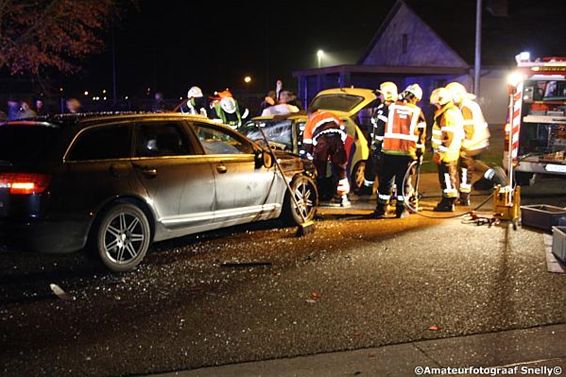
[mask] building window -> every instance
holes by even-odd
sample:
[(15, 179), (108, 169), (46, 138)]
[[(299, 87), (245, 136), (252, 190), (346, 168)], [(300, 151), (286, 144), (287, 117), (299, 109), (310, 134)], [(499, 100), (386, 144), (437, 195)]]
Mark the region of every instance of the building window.
[(408, 36), (405, 32), (405, 34), (402, 34), (402, 52), (403, 54), (407, 53), (408, 47)]

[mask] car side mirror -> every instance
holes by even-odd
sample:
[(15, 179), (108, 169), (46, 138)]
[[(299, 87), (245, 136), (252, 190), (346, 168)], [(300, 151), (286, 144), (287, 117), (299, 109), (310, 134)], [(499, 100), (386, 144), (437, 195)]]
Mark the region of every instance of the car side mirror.
[(269, 151), (262, 149), (257, 149), (255, 152), (255, 168), (257, 169), (261, 167), (270, 168), (273, 166), (273, 159), (271, 154)]

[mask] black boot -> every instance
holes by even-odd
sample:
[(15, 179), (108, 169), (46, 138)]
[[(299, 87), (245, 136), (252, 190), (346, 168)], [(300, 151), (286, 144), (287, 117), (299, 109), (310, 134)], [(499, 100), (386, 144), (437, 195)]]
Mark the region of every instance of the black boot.
[(387, 202), (383, 202), (378, 200), (377, 205), (375, 211), (369, 216), (372, 218), (378, 219), (386, 217), (385, 216), (388, 204)]
[(464, 192), (460, 192), (458, 201), (457, 202), (458, 205), (465, 206), (470, 206), (471, 204), (470, 197), (470, 193)]
[(454, 202), (456, 198), (449, 198), (443, 197), (441, 201), (434, 207), (433, 211), (438, 212), (453, 212), (455, 211), (454, 206)]

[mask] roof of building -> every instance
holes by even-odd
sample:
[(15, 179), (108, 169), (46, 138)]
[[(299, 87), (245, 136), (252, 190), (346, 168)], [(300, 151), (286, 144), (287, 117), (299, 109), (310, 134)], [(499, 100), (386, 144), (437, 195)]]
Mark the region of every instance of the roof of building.
[[(482, 65), (507, 65), (514, 64), (514, 56), (521, 51), (530, 51), (532, 56), (562, 56), (566, 54), (566, 35), (564, 28), (566, 9), (566, 2), (562, 0), (493, 0), (484, 1), (484, 8), (482, 14)], [(397, 0), (390, 8), (390, 12), (380, 26), (366, 52), (360, 60), (360, 64), (372, 50), (383, 32), (404, 3), (419, 17), (462, 58), (470, 65), (474, 63), (476, 0)]]

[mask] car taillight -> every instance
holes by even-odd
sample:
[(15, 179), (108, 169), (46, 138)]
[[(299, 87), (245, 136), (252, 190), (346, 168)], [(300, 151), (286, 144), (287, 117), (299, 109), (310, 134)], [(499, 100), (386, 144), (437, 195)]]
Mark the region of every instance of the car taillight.
[(9, 194), (20, 195), (38, 194), (45, 191), (49, 184), (51, 177), (45, 174), (23, 173), (0, 173), (0, 189), (5, 188), (9, 189)]

